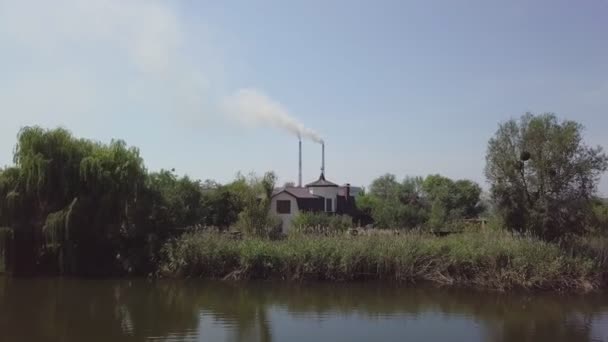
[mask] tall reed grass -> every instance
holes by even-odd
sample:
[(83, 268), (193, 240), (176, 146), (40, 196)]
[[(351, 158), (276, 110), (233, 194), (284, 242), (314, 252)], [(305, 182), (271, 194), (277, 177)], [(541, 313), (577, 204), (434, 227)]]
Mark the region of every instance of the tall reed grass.
[(586, 255), (575, 255), (564, 250), (557, 245), (532, 238), (515, 236), (506, 232), (489, 230), (485, 232), (471, 232), (441, 237), (420, 233), (408, 233), (397, 235), (383, 234), (364, 236), (313, 236), (298, 234), (290, 235), (286, 240), (274, 241), (252, 238), (236, 240), (224, 235), (213, 233), (188, 233), (164, 245), (159, 272), (159, 276), (176, 277), (202, 277), (232, 279), (269, 279), (346, 281), (370, 279), (409, 283), (430, 282), (437, 284), (496, 289), (589, 290), (601, 286), (601, 271), (594, 259)]

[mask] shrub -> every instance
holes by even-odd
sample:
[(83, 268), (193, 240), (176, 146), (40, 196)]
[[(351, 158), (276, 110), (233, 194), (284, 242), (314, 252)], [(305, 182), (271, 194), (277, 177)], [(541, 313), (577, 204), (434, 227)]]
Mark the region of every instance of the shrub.
[(608, 234), (608, 204), (605, 200), (595, 199), (592, 205), (592, 213), (591, 226), (592, 230), (602, 234)]
[(294, 218), (292, 222), (294, 229), (298, 232), (306, 234), (330, 234), (343, 233), (349, 228), (353, 228), (352, 218), (347, 215), (334, 215), (323, 212), (299, 212)]
[(243, 210), (239, 215), (237, 223), (237, 227), (248, 234), (260, 237), (269, 237), (276, 229), (279, 223), (277, 218), (270, 213), (271, 199), (276, 180), (276, 176), (273, 172), (268, 172), (260, 179), (251, 179), (250, 190), (245, 197), (245, 204)]

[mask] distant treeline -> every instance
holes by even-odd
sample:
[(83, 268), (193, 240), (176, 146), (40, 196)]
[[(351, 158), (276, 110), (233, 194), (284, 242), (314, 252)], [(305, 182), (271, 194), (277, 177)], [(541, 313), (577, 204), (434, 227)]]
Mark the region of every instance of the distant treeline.
[[(270, 172), (261, 177), (240, 175), (227, 185), (175, 175), (174, 169), (148, 172), (138, 150), (119, 139), (106, 144), (75, 137), (65, 129), (45, 129), (38, 127), (25, 127), (19, 132), (14, 154), (14, 165), (0, 170), (0, 257), (13, 274), (40, 273), (92, 275), (131, 273), (145, 274), (157, 271), (164, 246), (186, 227), (214, 227), (221, 231), (232, 228), (264, 240), (277, 237), (277, 219), (270, 214), (270, 199), (277, 178)], [(457, 227), (460, 222), (483, 215), (492, 218), (502, 228), (549, 241), (562, 241), (571, 237), (605, 232), (608, 224), (608, 206), (595, 195), (600, 175), (608, 168), (608, 159), (600, 147), (589, 147), (582, 140), (582, 125), (572, 121), (560, 121), (552, 114), (535, 115), (527, 114), (521, 118), (502, 123), (488, 145), (486, 175), (491, 186), (488, 198), (481, 201), (482, 191), (478, 184), (467, 180), (454, 180), (438, 175), (407, 177), (402, 181), (389, 174), (379, 177), (357, 199), (358, 208), (373, 220), (373, 225), (377, 228), (431, 230)], [(305, 213), (294, 221), (302, 228), (313, 225), (330, 225), (342, 230), (357, 223), (344, 218)]]

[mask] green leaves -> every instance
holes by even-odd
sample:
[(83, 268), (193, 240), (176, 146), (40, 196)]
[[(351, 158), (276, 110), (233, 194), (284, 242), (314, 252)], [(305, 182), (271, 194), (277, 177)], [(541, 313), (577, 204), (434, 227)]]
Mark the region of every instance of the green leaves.
[(584, 144), (582, 137), (583, 127), (577, 122), (565, 120), (560, 122), (554, 114), (533, 115), (529, 113), (516, 120), (510, 120), (500, 125), (494, 137), (489, 141), (486, 159), (486, 176), (492, 187), (492, 195), (505, 222), (509, 228), (520, 231), (528, 231), (548, 239), (555, 239), (568, 234), (583, 232), (588, 220), (589, 200), (593, 197), (600, 174), (608, 168), (608, 159), (600, 147), (590, 147)]
[(172, 171), (162, 170), (160, 172), (150, 174), (148, 178), (147, 186), (153, 193), (154, 202), (153, 207), (154, 220), (150, 224), (161, 226), (165, 228), (173, 228), (190, 226), (202, 223), (204, 218), (204, 213), (202, 209), (203, 194), (200, 182), (192, 180), (188, 176), (181, 177), (177, 177)]
[(411, 228), (420, 227), (441, 228), (455, 220), (476, 217), (483, 209), (480, 205), (480, 199), (481, 189), (476, 183), (466, 180), (455, 181), (439, 175), (430, 175), (425, 178), (419, 177), (407, 177), (399, 183), (394, 175), (388, 174), (374, 180), (368, 194), (357, 197), (357, 206), (371, 215), (375, 222), (376, 226), (383, 228)]
[(256, 236), (267, 237), (273, 233), (278, 224), (278, 219), (270, 214), (270, 210), (272, 193), (274, 189), (276, 180), (276, 175), (272, 172), (268, 172), (261, 178), (252, 176), (249, 181), (249, 190), (244, 193), (245, 195), (244, 207), (242, 211), (239, 215), (237, 225), (247, 233)]
[[(137, 149), (128, 147), (124, 141), (112, 141), (108, 145), (73, 137), (69, 131), (60, 128), (48, 130), (37, 127), (24, 127), (19, 133), (14, 155), (15, 167), (3, 171), (0, 175), (0, 223), (31, 231), (35, 241), (40, 241), (39, 236), (48, 236), (47, 242), (58, 254), (58, 264), (62, 270), (64, 265), (77, 265), (74, 261), (89, 258), (94, 259), (102, 255), (112, 255), (119, 246), (118, 239), (135, 229), (131, 213), (137, 205), (137, 198), (147, 176), (142, 160)], [(42, 254), (46, 246), (34, 246), (37, 254)], [(69, 271), (76, 271), (77, 266)]]

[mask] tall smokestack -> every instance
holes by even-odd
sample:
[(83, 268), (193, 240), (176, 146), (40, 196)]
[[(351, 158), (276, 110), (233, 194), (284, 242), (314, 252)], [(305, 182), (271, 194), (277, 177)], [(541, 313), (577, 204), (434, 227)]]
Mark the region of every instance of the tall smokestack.
[(300, 138), (299, 143), (299, 165), (298, 186), (301, 187), (302, 187), (302, 141)]
[(324, 142), (321, 143), (322, 147), (322, 159), (321, 172), (324, 176), (325, 172), (325, 146)]

